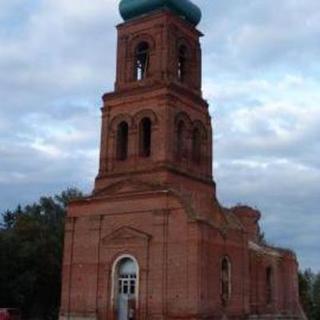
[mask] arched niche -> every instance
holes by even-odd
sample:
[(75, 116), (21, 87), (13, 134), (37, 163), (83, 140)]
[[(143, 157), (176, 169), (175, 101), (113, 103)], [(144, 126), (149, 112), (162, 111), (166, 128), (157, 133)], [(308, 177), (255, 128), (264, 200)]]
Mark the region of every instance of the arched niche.
[(231, 276), (232, 278), (231, 262), (228, 256), (224, 256), (221, 260), (220, 267), (220, 293), (221, 297), (222, 305), (225, 306), (227, 305), (231, 298), (232, 290), (232, 281)]

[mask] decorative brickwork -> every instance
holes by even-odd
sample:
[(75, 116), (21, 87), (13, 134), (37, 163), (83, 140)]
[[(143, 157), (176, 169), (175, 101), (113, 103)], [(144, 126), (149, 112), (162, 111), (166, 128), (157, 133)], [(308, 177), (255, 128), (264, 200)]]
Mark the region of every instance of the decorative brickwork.
[(65, 230), (61, 319), (102, 320), (237, 319), (303, 319), (298, 297), (297, 260), (292, 252), (267, 246), (259, 242), (259, 212), (248, 207), (224, 209), (216, 199), (212, 168), (212, 129), (208, 106), (201, 93), (201, 51), (199, 39), (202, 34), (192, 25), (175, 14), (164, 9), (128, 21), (118, 26), (117, 74), (114, 92), (103, 95), (100, 167), (92, 195), (82, 200), (72, 202), (69, 206)]

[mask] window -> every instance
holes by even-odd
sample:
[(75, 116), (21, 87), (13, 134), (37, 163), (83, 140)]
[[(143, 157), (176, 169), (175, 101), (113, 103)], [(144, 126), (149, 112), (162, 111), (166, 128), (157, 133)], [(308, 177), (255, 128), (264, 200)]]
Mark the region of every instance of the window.
[(201, 160), (201, 143), (202, 145), (201, 137), (201, 133), (199, 129), (197, 128), (196, 127), (193, 131), (192, 138), (192, 159), (194, 162), (199, 164)]
[(128, 125), (127, 123), (123, 121), (118, 125), (117, 132), (117, 160), (119, 160), (123, 161), (127, 159), (128, 153)]
[(137, 272), (135, 262), (129, 258), (125, 258), (120, 261), (118, 275), (118, 290), (119, 294), (126, 295), (134, 295), (136, 292), (136, 288)]
[(182, 158), (186, 157), (185, 152), (185, 144), (186, 128), (185, 124), (183, 121), (179, 121), (177, 129), (177, 155), (178, 159), (182, 159)]
[(231, 265), (229, 259), (226, 257), (224, 257), (221, 263), (221, 296), (222, 304), (225, 305), (226, 305), (229, 300), (231, 296)]
[(178, 55), (178, 80), (182, 82), (186, 81), (185, 80), (186, 74), (186, 65), (187, 57), (186, 59), (187, 53), (187, 48), (183, 45), (182, 44), (179, 48)]
[(267, 304), (271, 304), (273, 299), (273, 271), (271, 267), (268, 267), (266, 271), (266, 298)]
[(135, 80), (139, 81), (144, 79), (147, 75), (147, 73), (149, 65), (149, 44), (146, 42), (142, 42), (136, 47), (135, 54)]
[(151, 121), (149, 118), (143, 118), (140, 123), (139, 130), (139, 135), (140, 139), (139, 143), (140, 147), (139, 153), (141, 157), (150, 157), (151, 153), (151, 136), (152, 132), (151, 130), (152, 126)]

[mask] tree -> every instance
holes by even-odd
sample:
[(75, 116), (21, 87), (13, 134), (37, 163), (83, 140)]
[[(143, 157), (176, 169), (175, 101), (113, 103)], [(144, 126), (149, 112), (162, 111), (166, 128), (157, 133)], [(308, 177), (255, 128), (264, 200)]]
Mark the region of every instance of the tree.
[(313, 287), (313, 292), (314, 310), (314, 319), (320, 319), (320, 272), (316, 275)]
[(300, 301), (306, 315), (309, 320), (313, 319), (313, 313), (314, 309), (312, 293), (313, 281), (314, 275), (310, 269), (308, 269), (303, 272), (299, 272), (299, 287)]
[(320, 271), (318, 274), (314, 274), (309, 268), (303, 272), (299, 272), (299, 286), (300, 300), (307, 317), (310, 320), (320, 320)]
[(6, 211), (3, 215), (3, 222), (0, 227), (0, 307), (11, 307), (20, 308), (23, 314), (23, 318), (56, 319), (60, 300), (61, 280), (61, 270), (64, 228), (64, 220), (68, 202), (73, 199), (82, 197), (82, 193), (76, 189), (69, 189), (53, 197), (42, 197), (38, 202), (23, 208), (19, 206), (14, 211)]

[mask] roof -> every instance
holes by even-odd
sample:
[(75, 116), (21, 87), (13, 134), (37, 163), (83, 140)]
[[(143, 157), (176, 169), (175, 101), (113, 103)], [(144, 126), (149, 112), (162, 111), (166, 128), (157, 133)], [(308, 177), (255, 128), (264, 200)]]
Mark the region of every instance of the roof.
[(168, 9), (173, 12), (180, 16), (186, 20), (193, 25), (197, 25), (201, 19), (201, 11), (199, 7), (194, 4), (189, 0), (121, 0), (119, 6), (119, 10), (122, 17), (125, 21), (144, 15), (156, 10), (164, 9)]

